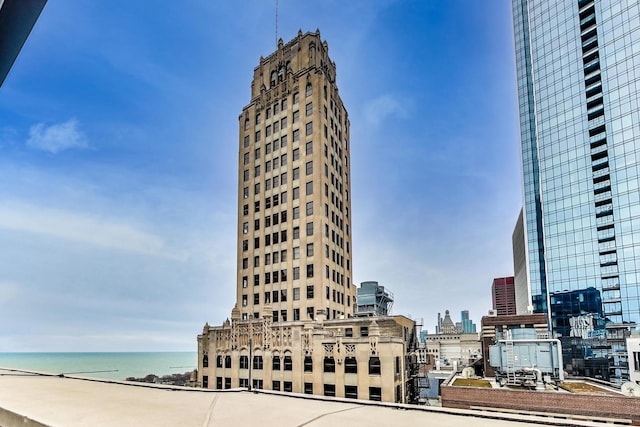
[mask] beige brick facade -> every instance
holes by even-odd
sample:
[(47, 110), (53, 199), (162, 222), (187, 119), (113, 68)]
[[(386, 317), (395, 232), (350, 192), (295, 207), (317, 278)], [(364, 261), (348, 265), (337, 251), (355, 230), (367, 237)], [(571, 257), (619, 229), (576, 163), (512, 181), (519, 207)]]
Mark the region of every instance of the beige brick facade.
[(324, 309), (328, 319), (351, 315), (354, 311), (356, 288), (352, 281), (352, 267), (349, 118), (337, 90), (335, 64), (329, 59), (327, 42), (321, 42), (320, 33), (300, 33), (286, 45), (280, 40), (277, 51), (260, 61), (254, 72), (251, 88), (251, 100), (239, 116), (237, 292), (237, 305), (243, 320), (260, 317), (267, 305), (271, 307), (273, 322), (312, 319), (318, 309)]
[(254, 388), (331, 396), (406, 403), (415, 397), (407, 352), (416, 346), (415, 322), (403, 316), (353, 318), (334, 320), (323, 320), (322, 314), (317, 321), (272, 323), (268, 314), (258, 319), (241, 320), (239, 310), (235, 310), (231, 320), (218, 327), (205, 326), (202, 335), (198, 335), (198, 384), (206, 388), (223, 389), (250, 386)]

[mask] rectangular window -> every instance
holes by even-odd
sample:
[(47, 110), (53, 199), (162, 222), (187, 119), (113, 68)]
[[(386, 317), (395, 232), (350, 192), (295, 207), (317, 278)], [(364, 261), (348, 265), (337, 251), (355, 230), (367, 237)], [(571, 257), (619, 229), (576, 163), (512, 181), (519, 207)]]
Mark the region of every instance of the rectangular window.
[(297, 129), (293, 131), (293, 142), (295, 142), (299, 141), (299, 130)]
[(250, 147), (249, 146), (250, 142), (249, 139), (249, 135), (245, 135), (247, 136), (244, 136), (244, 140), (243, 144), (244, 148)]
[(293, 259), (296, 260), (300, 258), (300, 248), (298, 247), (293, 247)]
[(299, 160), (300, 156), (299, 149), (297, 148), (295, 148), (292, 153), (293, 155), (293, 161), (295, 161)]
[(306, 163), (306, 175), (308, 176), (312, 174), (313, 174), (313, 163), (314, 162), (310, 161)]
[(299, 111), (297, 110), (293, 112), (293, 123), (297, 123), (299, 120)]
[(312, 264), (308, 264), (307, 267), (307, 272), (306, 277), (309, 278), (313, 278), (314, 274), (314, 265)]
[(300, 319), (300, 309), (298, 308), (294, 308), (293, 311), (293, 320), (295, 321), (299, 321)]
[(324, 384), (324, 396), (330, 396), (334, 397), (335, 395), (335, 384)]
[(254, 293), (254, 299), (253, 303), (254, 305), (258, 305), (259, 303), (259, 295), (258, 293)]
[[(306, 134), (307, 136), (312, 134), (313, 132), (313, 122), (308, 122), (306, 125)], [(258, 136), (259, 138), (259, 135)]]
[(363, 337), (368, 337), (368, 328), (367, 326), (363, 326), (361, 327), (360, 328), (360, 336)]
[(287, 392), (292, 392), (292, 382), (290, 381), (284, 381), (283, 383), (284, 387), (284, 391)]
[[(280, 138), (280, 147), (285, 148), (287, 145), (287, 136), (285, 135)], [(274, 146), (274, 150), (276, 149)]]
[(306, 294), (307, 299), (313, 299), (314, 297), (314, 286), (312, 285), (307, 285)]
[(299, 199), (299, 187), (295, 187), (293, 190), (293, 200), (295, 200)]
[(311, 201), (306, 203), (306, 215), (313, 215), (313, 201)]
[(381, 394), (381, 388), (379, 387), (369, 387), (369, 400), (376, 401), (382, 401)]
[(243, 181), (248, 181), (249, 179), (249, 172), (248, 170), (244, 170), (243, 173)]
[(281, 368), (281, 361), (280, 357), (276, 356), (275, 355), (272, 359), (272, 370), (277, 371), (279, 371)]
[(263, 360), (262, 356), (261, 356), (255, 355), (257, 356), (253, 356), (253, 369), (262, 370), (263, 368)]
[(312, 236), (314, 233), (314, 227), (313, 222), (308, 222), (306, 225), (306, 236)]
[(298, 169), (297, 167), (293, 169), (293, 179), (294, 181), (299, 179), (299, 167)]
[(260, 131), (256, 131), (255, 134), (255, 141), (256, 143), (260, 141), (261, 137), (261, 135)]
[(281, 316), (281, 320), (282, 322), (286, 322), (287, 320), (287, 310), (281, 310), (280, 314)]
[(296, 287), (294, 288), (293, 289), (293, 300), (296, 301), (300, 300), (300, 288)]
[(358, 397), (357, 386), (349, 385), (345, 385), (345, 398), (357, 399)]
[(314, 255), (314, 244), (312, 243), (308, 243), (306, 249), (307, 257), (310, 257)]
[(300, 274), (299, 267), (293, 267), (293, 280), (299, 280), (300, 276)]
[(307, 181), (305, 188), (305, 192), (307, 196), (313, 194), (313, 181), (309, 181), (308, 183)]
[(274, 381), (276, 380), (272, 381), (272, 390), (276, 391), (280, 391), (280, 386), (281, 382), (279, 381)]
[(305, 148), (305, 155), (312, 155), (313, 151), (313, 143), (314, 142), (310, 141), (306, 143)]
[(253, 389), (263, 389), (263, 380), (261, 379), (253, 379), (252, 383), (253, 385)]
[(307, 315), (308, 319), (314, 320), (314, 308), (312, 305), (311, 307), (307, 307)]
[(297, 206), (293, 208), (293, 219), (299, 219), (300, 215), (300, 208)]
[(241, 356), (240, 357), (240, 369), (248, 369), (249, 365), (248, 357), (249, 356), (243, 355)]
[(312, 102), (310, 102), (306, 104), (305, 110), (306, 116), (310, 116), (313, 112), (313, 106)]
[(280, 175), (280, 183), (283, 185), (287, 184), (287, 173), (285, 172)]
[(304, 394), (313, 394), (313, 383), (307, 382), (305, 382), (304, 385)]

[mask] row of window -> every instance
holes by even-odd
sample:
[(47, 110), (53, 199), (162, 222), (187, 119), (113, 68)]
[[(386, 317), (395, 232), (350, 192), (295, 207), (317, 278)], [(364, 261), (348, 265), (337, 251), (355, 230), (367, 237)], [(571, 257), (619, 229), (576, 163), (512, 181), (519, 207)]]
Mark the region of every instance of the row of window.
[[(272, 370), (277, 370), (292, 371), (294, 366), (291, 355), (286, 355), (282, 358), (275, 356), (272, 359)], [(368, 371), (369, 375), (381, 375), (381, 365), (379, 357), (374, 356), (369, 358), (368, 365)], [(358, 368), (357, 359), (354, 357), (346, 357), (344, 360), (344, 373), (358, 373)], [(324, 357), (323, 362), (323, 372), (328, 373), (336, 373), (336, 363), (334, 357)], [(226, 356), (218, 355), (216, 358), (216, 368), (223, 368), (223, 360), (224, 362), (224, 368), (228, 369), (232, 367), (231, 356)], [(252, 361), (252, 368), (255, 370), (262, 370), (264, 366), (263, 356), (259, 355), (254, 355)], [(303, 369), (305, 373), (309, 373), (313, 372), (313, 360), (311, 356), (305, 356)], [(249, 369), (249, 357), (245, 355), (241, 355), (239, 361), (239, 369)], [(203, 367), (208, 367), (208, 355), (203, 355)]]
[[(327, 319), (334, 319), (343, 318), (345, 312), (338, 310), (332, 309), (331, 311), (329, 307), (326, 307), (323, 311), (325, 314)], [(306, 307), (306, 312), (307, 318), (313, 320), (315, 317), (315, 310), (313, 306), (309, 306), (311, 307)], [(299, 320), (300, 309), (296, 308), (293, 311), (293, 320), (295, 321)], [(281, 310), (280, 315), (283, 320), (281, 321), (287, 321), (286, 310)], [(242, 320), (248, 320), (250, 314), (244, 311), (241, 316)], [(259, 312), (253, 312), (251, 316), (255, 319), (261, 318)], [(277, 311), (273, 311), (272, 316), (274, 317), (274, 321), (278, 321)], [(350, 305), (350, 296), (348, 296), (348, 305)], [(355, 303), (355, 297), (354, 300)]]
[[(283, 381), (273, 380), (271, 386), (271, 390), (278, 391), (293, 392), (293, 383), (290, 381)], [(344, 385), (344, 398), (358, 399), (358, 387), (354, 385)], [(382, 401), (382, 391), (380, 387), (369, 387), (369, 400), (378, 401)], [(231, 389), (231, 378), (216, 377), (216, 389)], [(335, 384), (323, 384), (323, 392), (324, 396), (335, 397), (336, 393)], [(262, 379), (253, 379), (252, 383), (253, 389), (263, 389), (264, 383)], [(313, 394), (313, 383), (309, 382), (304, 382), (304, 394)], [(248, 388), (249, 384), (248, 378), (239, 378), (239, 387)], [(208, 376), (203, 376), (203, 387), (208, 389)]]

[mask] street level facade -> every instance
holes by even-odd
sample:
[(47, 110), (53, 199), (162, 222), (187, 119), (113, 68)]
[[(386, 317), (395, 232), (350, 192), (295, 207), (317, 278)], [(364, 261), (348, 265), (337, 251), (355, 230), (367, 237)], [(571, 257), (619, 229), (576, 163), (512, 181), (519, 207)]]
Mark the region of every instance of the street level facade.
[(640, 320), (640, 151), (640, 5), (636, 2), (524, 0), (513, 0), (513, 11), (521, 135), (524, 196), (523, 222), (529, 307), (534, 313), (546, 313), (551, 330), (563, 343), (565, 369), (571, 373), (596, 377), (621, 383), (630, 379), (624, 341)]

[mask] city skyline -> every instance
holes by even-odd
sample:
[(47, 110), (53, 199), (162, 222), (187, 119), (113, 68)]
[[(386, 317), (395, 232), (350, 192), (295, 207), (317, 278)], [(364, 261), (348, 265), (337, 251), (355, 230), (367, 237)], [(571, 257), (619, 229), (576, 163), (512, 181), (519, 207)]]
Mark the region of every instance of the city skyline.
[[(231, 5), (163, 4), (151, 10), (123, 2), (111, 2), (109, 7), (60, 2), (47, 5), (0, 92), (0, 163), (4, 184), (0, 189), (0, 239), (4, 241), (0, 263), (1, 319), (8, 327), (0, 336), (0, 351), (165, 350), (196, 348), (193, 334), (204, 322), (221, 323), (234, 305), (235, 278), (237, 122), (239, 110), (245, 105), (255, 59), (275, 49), (274, 6), (256, 2), (241, 8)], [(419, 2), (396, 2), (298, 5), (281, 2), (279, 36), (288, 41), (299, 31), (320, 30), (337, 65), (338, 85), (351, 122), (352, 159), (354, 283), (373, 279), (395, 293), (394, 312), (428, 320), (447, 307), (455, 313), (467, 308), (476, 321), (491, 308), (491, 279), (512, 274), (511, 235), (522, 202), (519, 177), (517, 105), (511, 15), (509, 2), (481, 5), (449, 1), (446, 8)], [(358, 74), (363, 67), (371, 71), (364, 79)]]

